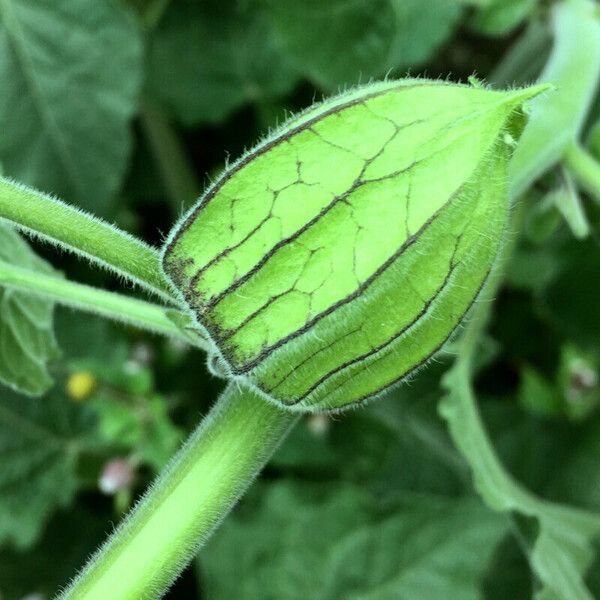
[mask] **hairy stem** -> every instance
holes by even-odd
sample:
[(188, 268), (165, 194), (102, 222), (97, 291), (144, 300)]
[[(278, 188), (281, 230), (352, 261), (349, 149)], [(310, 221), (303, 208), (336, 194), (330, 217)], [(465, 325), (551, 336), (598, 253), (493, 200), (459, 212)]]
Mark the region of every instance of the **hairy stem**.
[(218, 402), (161, 476), (107, 542), (61, 596), (61, 600), (134, 600), (160, 597), (246, 489), (276, 448), (297, 417), (269, 403), (247, 388), (230, 384)]
[(142, 286), (149, 291), (173, 302), (173, 295), (161, 272), (158, 251), (134, 237), (103, 221), (52, 197), (6, 179), (0, 177), (0, 218), (8, 221), (26, 233), (42, 239), (81, 256), (129, 280)]
[(180, 339), (206, 349), (208, 342), (192, 332), (187, 333), (182, 329), (168, 316), (169, 311), (177, 314), (183, 321), (187, 316), (180, 311), (111, 292), (22, 268), (0, 261), (0, 286), (19, 290), (47, 298), (61, 305), (96, 314), (118, 321), (127, 323), (142, 329)]
[(600, 202), (600, 163), (588, 152), (580, 144), (574, 143), (568, 147), (564, 156), (564, 165), (575, 181), (598, 202)]

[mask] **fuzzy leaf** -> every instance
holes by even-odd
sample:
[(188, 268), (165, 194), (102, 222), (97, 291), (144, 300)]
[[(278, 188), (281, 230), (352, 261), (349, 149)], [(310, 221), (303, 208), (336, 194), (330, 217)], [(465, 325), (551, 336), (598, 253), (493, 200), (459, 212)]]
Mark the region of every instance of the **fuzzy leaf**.
[(87, 208), (100, 212), (106, 209), (106, 203), (117, 190), (125, 167), (130, 142), (127, 124), (135, 109), (141, 74), (142, 47), (140, 34), (133, 17), (116, 2), (90, 0), (1, 0), (0, 5), (0, 113), (0, 157), (6, 174), (28, 184), (78, 202)]
[[(18, 391), (31, 395), (40, 395), (52, 385), (52, 380), (47, 370), (47, 363), (58, 355), (58, 348), (53, 329), (53, 303), (28, 294), (0, 286), (0, 381)], [(16, 232), (6, 226), (0, 225), (0, 260), (36, 271), (51, 274), (56, 274), (50, 265), (36, 255)]]
[(244, 600), (259, 598), (334, 600), (342, 598), (352, 600), (407, 598), (474, 600), (481, 598), (479, 582), (491, 555), (505, 530), (504, 522), (474, 499), (458, 499), (408, 494), (393, 501), (379, 503), (363, 489), (346, 483), (320, 484), (295, 483), (290, 481), (261, 487), (261, 501), (254, 505), (248, 501), (227, 520), (199, 557), (208, 599), (215, 600), (235, 597)]
[(58, 508), (68, 505), (78, 488), (76, 473), (77, 457), (84, 439), (91, 426), (89, 412), (68, 403), (65, 399), (53, 396), (40, 399), (17, 396), (5, 389), (0, 389), (0, 454), (2, 458), (2, 468), (0, 472), (0, 545), (9, 542), (19, 548), (29, 547), (37, 540), (49, 516)]
[(318, 105), (283, 127), (276, 135), (260, 144), (226, 171), (174, 229), (164, 249), (164, 269), (221, 352), (226, 370), (243, 377), (276, 401), (301, 408), (336, 408), (374, 396), (420, 367), (443, 345), (472, 305), (491, 268), (504, 231), (508, 209), (506, 174), (509, 148), (502, 140), (505, 129), (513, 126), (521, 104), (541, 88), (506, 92), (421, 80), (400, 80), (363, 87)]

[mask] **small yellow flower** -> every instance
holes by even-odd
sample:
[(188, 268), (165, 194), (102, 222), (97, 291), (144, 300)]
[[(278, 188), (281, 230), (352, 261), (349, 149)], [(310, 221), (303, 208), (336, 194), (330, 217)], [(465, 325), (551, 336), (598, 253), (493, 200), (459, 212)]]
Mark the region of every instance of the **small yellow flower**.
[(93, 393), (97, 386), (97, 380), (94, 374), (88, 371), (79, 371), (73, 373), (70, 375), (66, 385), (66, 390), (69, 397), (76, 402), (84, 402)]

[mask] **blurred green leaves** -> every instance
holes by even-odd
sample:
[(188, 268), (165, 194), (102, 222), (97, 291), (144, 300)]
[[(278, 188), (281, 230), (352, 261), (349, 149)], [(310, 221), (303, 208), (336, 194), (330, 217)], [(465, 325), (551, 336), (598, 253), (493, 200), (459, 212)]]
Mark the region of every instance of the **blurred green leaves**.
[(508, 34), (512, 31), (533, 12), (540, 0), (491, 0), (485, 3), (472, 20), (471, 25), (480, 33), (493, 36), (500, 36)]
[(263, 15), (255, 10), (242, 8), (239, 3), (214, 0), (203, 2), (184, 0), (175, 4), (167, 14), (153, 37), (150, 52), (149, 88), (152, 95), (163, 102), (184, 125), (192, 125), (199, 122), (221, 122), (233, 111), (248, 102), (259, 104), (289, 93), (299, 78), (288, 59), (275, 48)]
[(395, 16), (391, 3), (387, 0), (361, 1), (335, 0), (325, 3), (314, 0), (299, 3), (292, 0), (263, 0), (277, 43), (302, 71), (319, 86), (331, 90), (342, 84), (355, 84), (361, 79), (366, 80), (378, 71), (385, 70), (395, 30)]
[(59, 512), (49, 523), (39, 543), (33, 548), (25, 552), (12, 549), (1, 549), (0, 554), (0, 588), (3, 594), (3, 600), (22, 600), (26, 598), (37, 600), (53, 597), (80, 566), (82, 556), (89, 555), (101, 541), (110, 525), (108, 515), (98, 510), (92, 512), (89, 508), (71, 507)]
[(127, 451), (133, 451), (134, 460), (150, 466), (158, 473), (174, 454), (182, 440), (183, 435), (169, 418), (164, 398), (158, 395), (153, 395), (140, 401), (132, 399), (128, 401), (111, 394), (99, 393), (91, 400), (91, 405), (98, 418), (98, 435), (110, 447)]
[(74, 202), (99, 214), (106, 213), (108, 203), (118, 190), (127, 162), (130, 144), (128, 122), (135, 112), (142, 74), (142, 51), (141, 36), (134, 17), (115, 0), (100, 3), (93, 0), (1, 0), (0, 5), (0, 122), (0, 158), (6, 175)]
[(555, 326), (566, 336), (586, 348), (598, 353), (598, 341), (600, 333), (600, 313), (590, 291), (600, 289), (600, 259), (597, 242), (593, 241), (578, 244), (570, 243), (563, 246), (562, 256), (565, 263), (562, 270), (541, 295), (542, 309)]
[[(181, 442), (183, 433), (173, 422), (170, 414), (172, 407), (164, 396), (156, 392), (151, 369), (139, 358), (131, 357), (132, 349), (118, 337), (103, 339), (96, 329), (79, 328), (79, 335), (96, 337), (90, 342), (102, 345), (102, 360), (92, 359), (69, 361), (70, 376), (43, 398), (25, 398), (0, 387), (0, 450), (3, 460), (0, 470), (0, 546), (7, 544), (22, 550), (34, 545), (43, 532), (48, 520), (58, 509), (69, 507), (77, 494), (87, 490), (96, 490), (103, 465), (116, 457), (126, 457), (137, 471), (156, 473), (166, 464)], [(72, 378), (83, 373), (95, 383), (87, 396), (73, 394), (74, 388), (69, 384)], [(141, 345), (137, 351), (142, 357), (147, 350)], [(138, 483), (146, 481), (147, 475), (138, 475)], [(0, 570), (0, 590), (2, 590), (2, 579)]]
[(0, 471), (0, 544), (10, 543), (20, 549), (28, 547), (37, 540), (48, 518), (56, 509), (70, 504), (79, 488), (79, 482), (76, 471), (80, 454), (86, 445), (90, 443), (94, 424), (90, 419), (90, 413), (68, 403), (61, 396), (51, 395), (41, 399), (20, 397), (3, 388), (0, 391), (0, 454), (2, 458), (2, 467)]
[(340, 86), (357, 84), (382, 75), (391, 70), (395, 75), (402, 75), (407, 69), (421, 66), (448, 38), (458, 23), (461, 12), (459, 3), (445, 0), (431, 0), (425, 3), (418, 0), (331, 0), (325, 3), (315, 0), (300, 2), (292, 0), (261, 0), (273, 29), (273, 35), (285, 54), (290, 56), (299, 70), (319, 87), (332, 92)]
[(401, 76), (408, 70), (420, 69), (426, 62), (433, 58), (436, 52), (443, 51), (443, 45), (447, 43), (459, 26), (463, 12), (459, 2), (449, 2), (445, 0), (431, 0), (426, 3), (415, 0), (390, 0), (394, 15), (395, 28), (386, 67), (390, 72), (392, 76)]
[(262, 111), (291, 91), (303, 76), (326, 92), (390, 73), (400, 75), (425, 63), (450, 36), (458, 24), (462, 13), (459, 3), (446, 0), (432, 0), (424, 4), (418, 0), (330, 0), (326, 1), (258, 0), (225, 3), (215, 0), (199, 3), (186, 0), (173, 5), (153, 35), (150, 52), (149, 92), (166, 106), (185, 125), (220, 122), (245, 103), (252, 103)]
[[(52, 385), (52, 379), (47, 370), (48, 362), (58, 357), (58, 348), (53, 329), (53, 303), (9, 288), (0, 287), (0, 381), (16, 390), (29, 395), (40, 395)], [(56, 273), (50, 265), (36, 255), (19, 235), (7, 226), (0, 224), (0, 260), (36, 271), (49, 274)]]
[(259, 487), (224, 524), (199, 557), (203, 582), (209, 598), (217, 600), (235, 597), (244, 600), (266, 599), (289, 600), (308, 598), (317, 600), (413, 598), (471, 600), (481, 598), (480, 583), (494, 548), (506, 530), (506, 522), (472, 498), (453, 499), (423, 494), (404, 494), (382, 502), (361, 487), (347, 483), (301, 483), (289, 480)]

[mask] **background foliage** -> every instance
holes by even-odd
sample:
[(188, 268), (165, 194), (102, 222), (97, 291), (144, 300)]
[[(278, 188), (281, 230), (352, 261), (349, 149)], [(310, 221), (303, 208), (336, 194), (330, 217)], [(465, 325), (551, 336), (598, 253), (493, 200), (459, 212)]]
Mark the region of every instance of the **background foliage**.
[[(559, 598), (561, 586), (575, 580), (574, 599), (600, 596), (595, 540), (600, 527), (600, 317), (594, 297), (600, 290), (599, 209), (589, 197), (583, 199), (592, 234), (577, 240), (555, 206), (543, 198), (557, 175), (552, 172), (518, 205), (523, 225), (478, 358), (474, 393), (500, 462), (491, 470), (485, 440), (457, 449), (452, 438), (471, 413), (452, 397), (470, 398), (471, 390), (456, 366), (445, 354), (411, 383), (392, 392), (384, 400), (343, 416), (304, 418), (273, 458), (264, 475), (169, 593), (169, 598), (320, 599), (454, 598), (458, 599)], [(284, 0), (194, 1), (0, 0), (0, 163), (4, 173), (104, 216), (155, 245), (229, 156), (236, 157), (286, 115), (339, 88), (390, 74), (421, 73), (461, 80), (475, 72), (499, 85), (527, 82), (537, 77), (550, 48), (547, 14), (550, 3), (533, 0)], [(35, 593), (48, 597), (64, 584), (169, 457), (213, 401), (223, 384), (203, 369), (203, 355), (178, 344), (0, 289), (0, 598), (14, 600)], [(120, 282), (34, 242), (35, 253), (11, 230), (0, 224), (0, 259), (45, 272), (57, 268), (73, 279), (117, 289)], [(600, 108), (597, 98), (590, 125)]]

